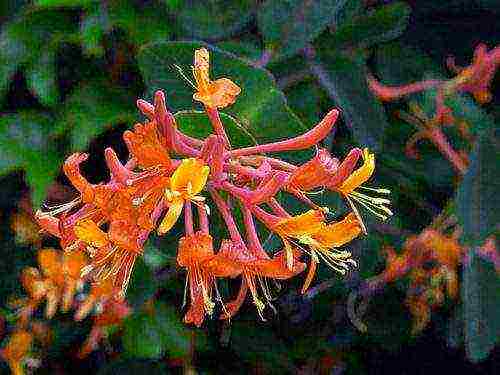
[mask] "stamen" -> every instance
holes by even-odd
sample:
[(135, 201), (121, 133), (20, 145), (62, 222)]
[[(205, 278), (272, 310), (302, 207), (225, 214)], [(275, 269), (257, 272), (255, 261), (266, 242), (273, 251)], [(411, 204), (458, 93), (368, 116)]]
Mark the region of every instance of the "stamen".
[(372, 191), (382, 194), (391, 194), (391, 190), (383, 188), (371, 188), (363, 186), (359, 186), (358, 188), (361, 189)]
[(358, 197), (367, 201), (367, 202), (371, 202), (376, 205), (392, 204), (390, 200), (385, 198), (373, 197), (363, 194), (362, 194), (358, 192), (354, 191), (350, 193), (350, 195)]
[(218, 289), (217, 283), (215, 279), (214, 281), (214, 288), (216, 292), (216, 300), (220, 302), (224, 313), (228, 318), (230, 322), (231, 316), (225, 305)]
[(189, 270), (188, 273), (185, 279), (185, 285), (183, 297), (182, 307), (181, 307), (182, 309), (186, 306), (187, 302), (187, 291), (189, 279)]
[(57, 215), (64, 212), (68, 211), (77, 205), (81, 202), (81, 198), (79, 197), (71, 201), (70, 202), (58, 205), (50, 206), (44, 203), (43, 206), (44, 207), (48, 209), (48, 211), (45, 211), (37, 210), (35, 214), (36, 217), (41, 218), (53, 216)]
[[(380, 213), (377, 213), (374, 209), (370, 208), (370, 205), (366, 202), (365, 202), (361, 199), (357, 197), (351, 197), (364, 207), (373, 214), (380, 218), (384, 221), (389, 217), (387, 216), (386, 216)], [(378, 206), (375, 206), (375, 208), (378, 208)]]
[(348, 195), (346, 198), (357, 219), (360, 224), (362, 230), (365, 235), (367, 235), (367, 230), (362, 218), (359, 212)]
[(183, 71), (183, 70), (179, 65), (175, 64), (173, 64), (173, 67), (176, 68), (176, 69), (181, 77), (195, 90), (198, 90), (195, 84), (187, 77)]

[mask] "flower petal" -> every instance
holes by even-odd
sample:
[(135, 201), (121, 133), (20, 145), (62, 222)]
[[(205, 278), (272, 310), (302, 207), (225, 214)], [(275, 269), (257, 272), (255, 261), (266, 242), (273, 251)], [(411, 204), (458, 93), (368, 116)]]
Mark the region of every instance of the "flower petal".
[(178, 199), (173, 201), (170, 205), (168, 210), (159, 227), (158, 228), (158, 234), (161, 235), (169, 231), (175, 224), (181, 215), (184, 203), (183, 199)]
[(352, 173), (342, 184), (338, 189), (342, 194), (346, 195), (367, 181), (372, 175), (374, 171), (375, 167), (375, 156), (373, 153), (369, 153), (368, 149), (363, 149), (363, 157), (364, 161), (363, 165)]

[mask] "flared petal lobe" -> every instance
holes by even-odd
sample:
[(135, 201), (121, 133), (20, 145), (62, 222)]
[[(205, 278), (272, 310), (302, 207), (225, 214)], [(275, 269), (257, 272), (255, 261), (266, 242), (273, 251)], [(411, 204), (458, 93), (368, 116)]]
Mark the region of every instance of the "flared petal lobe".
[(363, 165), (359, 168), (354, 171), (337, 189), (339, 191), (345, 195), (347, 195), (353, 191), (364, 183), (372, 176), (375, 169), (375, 155), (367, 150), (369, 149), (363, 149)]
[(358, 219), (354, 213), (349, 213), (342, 221), (329, 224), (322, 224), (321, 228), (313, 235), (313, 238), (321, 247), (328, 248), (340, 247), (358, 237), (362, 233), (362, 228)]
[(181, 163), (171, 177), (171, 191), (179, 193), (184, 199), (189, 199), (201, 192), (207, 181), (210, 170), (202, 161), (194, 158), (189, 158), (187, 159), (183, 159)]
[(234, 103), (241, 90), (234, 82), (227, 78), (223, 78), (211, 81), (209, 77), (209, 70), (210, 66), (209, 59), (209, 53), (207, 49), (202, 48), (195, 51), (193, 74), (196, 82), (197, 90), (193, 95), (193, 99), (203, 103), (206, 107), (222, 109)]

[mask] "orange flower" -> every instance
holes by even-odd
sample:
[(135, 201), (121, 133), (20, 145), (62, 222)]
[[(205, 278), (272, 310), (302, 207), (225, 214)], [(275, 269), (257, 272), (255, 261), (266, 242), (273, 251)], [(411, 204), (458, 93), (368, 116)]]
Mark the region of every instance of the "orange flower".
[(114, 280), (114, 284), (121, 289), (120, 293), (123, 298), (126, 292), (133, 268), (137, 256), (142, 255), (142, 248), (139, 246), (138, 239), (140, 232), (138, 227), (131, 225), (126, 221), (114, 221), (110, 223), (109, 233), (107, 234), (103, 231), (93, 222), (89, 220), (81, 220), (75, 226), (75, 232), (79, 239), (90, 245), (91, 255), (91, 263), (82, 270), (82, 274), (86, 275), (93, 271), (95, 280), (102, 282), (110, 277)]
[(159, 166), (167, 170), (171, 168), (171, 160), (169, 156), (168, 151), (163, 145), (164, 141), (158, 132), (157, 124), (155, 121), (151, 121), (144, 124), (136, 124), (134, 127), (134, 131), (125, 131), (123, 137), (131, 154), (137, 161), (140, 166), (145, 169)]
[(33, 219), (33, 215), (28, 213), (24, 211), (20, 211), (15, 213), (11, 216), (10, 222), (10, 226), (12, 230), (15, 234), (16, 243), (29, 245), (39, 243), (40, 237), (39, 227), (35, 220)]
[(365, 233), (366, 229), (356, 208), (351, 200), (355, 200), (357, 202), (369, 211), (383, 220), (385, 220), (393, 214), (391, 210), (386, 205), (390, 204), (389, 199), (377, 197), (372, 197), (366, 194), (356, 191), (356, 189), (362, 189), (374, 192), (380, 194), (388, 194), (391, 192), (386, 189), (375, 189), (362, 186), (366, 181), (370, 179), (374, 172), (375, 168), (375, 156), (365, 148), (363, 151), (363, 165), (352, 172), (350, 176), (341, 183), (341, 185), (335, 188), (338, 191), (347, 199), (351, 206), (351, 207), (358, 217)]
[(322, 223), (321, 228), (308, 239), (302, 241), (310, 246), (311, 259), (308, 273), (302, 289), (302, 293), (306, 292), (314, 277), (319, 258), (322, 258), (328, 266), (344, 275), (349, 270), (349, 266), (357, 266), (356, 262), (352, 259), (350, 251), (341, 251), (335, 248), (340, 247), (356, 238), (361, 234), (362, 230), (360, 223), (355, 214), (349, 213), (343, 220), (329, 224)]
[(78, 354), (78, 358), (84, 358), (93, 351), (98, 348), (99, 343), (105, 336), (107, 328), (121, 324), (127, 316), (131, 314), (131, 309), (127, 303), (127, 302), (121, 299), (109, 298), (104, 304), (100, 313), (94, 316), (94, 323), (88, 337), (87, 338)]
[(300, 166), (292, 173), (288, 182), (288, 187), (294, 190), (303, 191), (310, 191), (316, 188), (325, 186), (337, 171), (339, 164), (338, 159), (331, 157), (329, 151), (319, 148), (314, 158)]
[(324, 213), (320, 210), (310, 210), (297, 216), (282, 219), (272, 226), (271, 230), (278, 234), (282, 238), (285, 248), (285, 252), (287, 256), (287, 264), (290, 270), (292, 269), (293, 261), (292, 250), (289, 239), (295, 239), (303, 243), (309, 243), (312, 235), (321, 229), (324, 219)]
[(205, 314), (212, 315), (214, 306), (215, 306), (211, 299), (212, 284), (214, 283), (213, 277), (202, 268), (201, 264), (212, 258), (214, 254), (212, 242), (212, 237), (208, 234), (198, 232), (194, 234), (185, 236), (180, 239), (177, 257), (178, 265), (187, 269), (187, 282), (189, 285), (191, 303), (183, 321), (187, 323), (192, 323), (199, 327), (203, 322)]
[(33, 340), (33, 335), (27, 331), (23, 330), (18, 330), (11, 335), (5, 347), (1, 351), (1, 355), (9, 365), (14, 375), (24, 375), (23, 366), (23, 362), (27, 355), (31, 349), (32, 344)]
[(116, 289), (114, 284), (114, 280), (109, 278), (100, 282), (92, 284), (89, 293), (86, 298), (82, 302), (76, 311), (74, 319), (77, 321), (84, 319), (97, 304), (102, 304), (106, 302), (109, 298), (113, 298), (120, 291)]
[(81, 269), (87, 264), (86, 256), (80, 251), (76, 251), (64, 253), (55, 249), (45, 248), (38, 251), (38, 261), (42, 273), (37, 269), (32, 267), (24, 269), (21, 278), (22, 283), (29, 296), (29, 299), (26, 304), (21, 315), (23, 321), (27, 320), (43, 299), (47, 300), (46, 309), (46, 317), (51, 318), (57, 310), (57, 305), (61, 302), (62, 311), (67, 311), (70, 307), (76, 290), (81, 287), (83, 282), (80, 276)]
[(193, 96), (194, 100), (201, 102), (208, 108), (215, 108), (222, 109), (234, 103), (241, 90), (236, 84), (229, 79), (225, 78), (218, 79), (214, 81), (210, 81), (209, 74), (210, 65), (209, 62), (209, 53), (207, 49), (202, 48), (195, 51), (193, 73), (196, 83), (197, 92)]
[[(264, 294), (265, 300), (270, 307), (274, 309), (271, 303), (271, 296), (264, 278), (285, 279), (291, 278), (301, 272), (305, 269), (305, 264), (295, 260), (291, 269), (286, 264), (286, 256), (285, 252), (279, 252), (272, 259), (266, 256), (265, 258), (256, 256), (245, 247), (226, 240), (222, 242), (220, 250), (215, 256), (207, 261), (204, 266), (212, 276), (219, 277), (235, 277), (241, 274), (243, 275), (242, 285), (239, 293), (237, 299), (223, 306), (224, 313), (223, 318), (229, 318), (233, 316), (241, 306), (246, 296), (248, 290), (250, 290), (253, 302), (257, 309), (259, 316), (264, 320), (262, 313), (265, 308), (264, 302), (259, 298), (257, 290), (257, 281), (258, 281)], [(294, 251), (292, 255), (295, 259), (299, 256), (298, 252)]]
[(181, 163), (171, 176), (170, 185), (170, 189), (166, 190), (165, 195), (169, 204), (169, 208), (167, 213), (161, 223), (158, 229), (158, 234), (163, 234), (169, 231), (177, 221), (181, 214), (183, 206), (185, 201), (203, 202), (204, 198), (198, 195), (205, 186), (210, 170), (201, 160), (192, 158), (183, 159)]

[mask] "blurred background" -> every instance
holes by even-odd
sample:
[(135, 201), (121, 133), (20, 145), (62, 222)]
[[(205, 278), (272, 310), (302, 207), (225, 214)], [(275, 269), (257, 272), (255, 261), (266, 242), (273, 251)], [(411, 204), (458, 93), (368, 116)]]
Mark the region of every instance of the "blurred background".
[[(12, 300), (24, 293), (18, 279), (24, 267), (36, 265), (36, 249), (57, 244), (40, 234), (32, 213), (45, 203), (55, 204), (71, 200), (75, 195), (61, 171), (62, 161), (73, 152), (84, 151), (91, 155), (82, 170), (92, 183), (108, 178), (103, 156), (104, 147), (112, 146), (124, 161), (128, 155), (120, 134), (144, 119), (134, 106), (138, 97), (151, 101), (154, 90), (164, 89), (171, 110), (196, 109), (190, 89), (174, 65), (190, 76), (193, 50), (204, 43), (214, 48), (212, 77), (230, 77), (252, 97), (227, 112), (242, 119), (254, 139), (261, 140), (287, 134), (290, 121), (310, 129), (332, 106), (342, 108), (342, 119), (323, 145), (342, 158), (352, 146), (368, 147), (377, 154), (376, 184), (390, 189), (394, 216), (386, 223), (368, 220), (369, 235), (351, 245), (360, 268), (344, 279), (321, 266), (314, 289), (305, 296), (300, 295), (301, 279), (281, 284), (275, 303), (279, 313), (262, 322), (248, 301), (230, 324), (212, 318), (197, 330), (182, 324), (182, 300), (185, 273), (175, 263), (177, 233), (149, 240), (143, 257), (135, 269), (127, 299), (135, 311), (119, 326), (112, 327), (98, 349), (82, 359), (75, 355), (88, 334), (93, 321), (73, 322), (71, 314), (59, 313), (49, 321), (40, 316), (48, 339), (30, 355), (27, 373), (62, 374), (80, 372), (104, 374), (160, 373), (357, 374), (431, 374), (443, 371), (474, 374), (494, 374), (499, 357), (500, 309), (498, 268), (481, 256), (485, 238), (498, 235), (498, 122), (500, 114), (500, 73), (491, 81), (492, 101), (480, 106), (468, 93), (455, 95), (446, 102), (453, 111), (456, 126), (442, 127), (447, 140), (469, 166), (462, 176), (431, 142), (423, 141), (417, 144), (419, 158), (408, 155), (406, 145), (418, 128), (405, 115), (415, 103), (432, 117), (435, 93), (431, 90), (389, 103), (382, 103), (369, 91), (366, 79), (368, 72), (385, 84), (399, 85), (425, 79), (454, 77), (444, 64), (447, 56), (455, 56), (457, 65), (468, 66), (479, 42), (493, 49), (500, 41), (498, 0), (407, 1), (345, 0), (244, 0), (238, 1), (140, 0), (3, 0), (0, 5), (0, 325), (0, 337), (7, 338), (16, 322)], [(445, 218), (454, 220), (460, 231), (458, 241), (465, 255), (449, 270), (458, 280), (458, 293), (427, 304), (422, 312), (411, 303), (411, 297), (435, 286), (417, 283), (411, 269), (383, 285), (381, 289), (355, 305), (355, 315), (346, 308), (367, 281), (386, 271), (388, 246), (403, 254), (406, 240)], [(234, 295), (239, 283), (222, 284), (223, 292)], [(342, 211), (341, 201), (329, 200), (325, 204)], [(433, 311), (423, 326), (415, 328), (424, 318), (426, 307)], [(8, 373), (7, 364), (1, 363), (0, 373)]]

